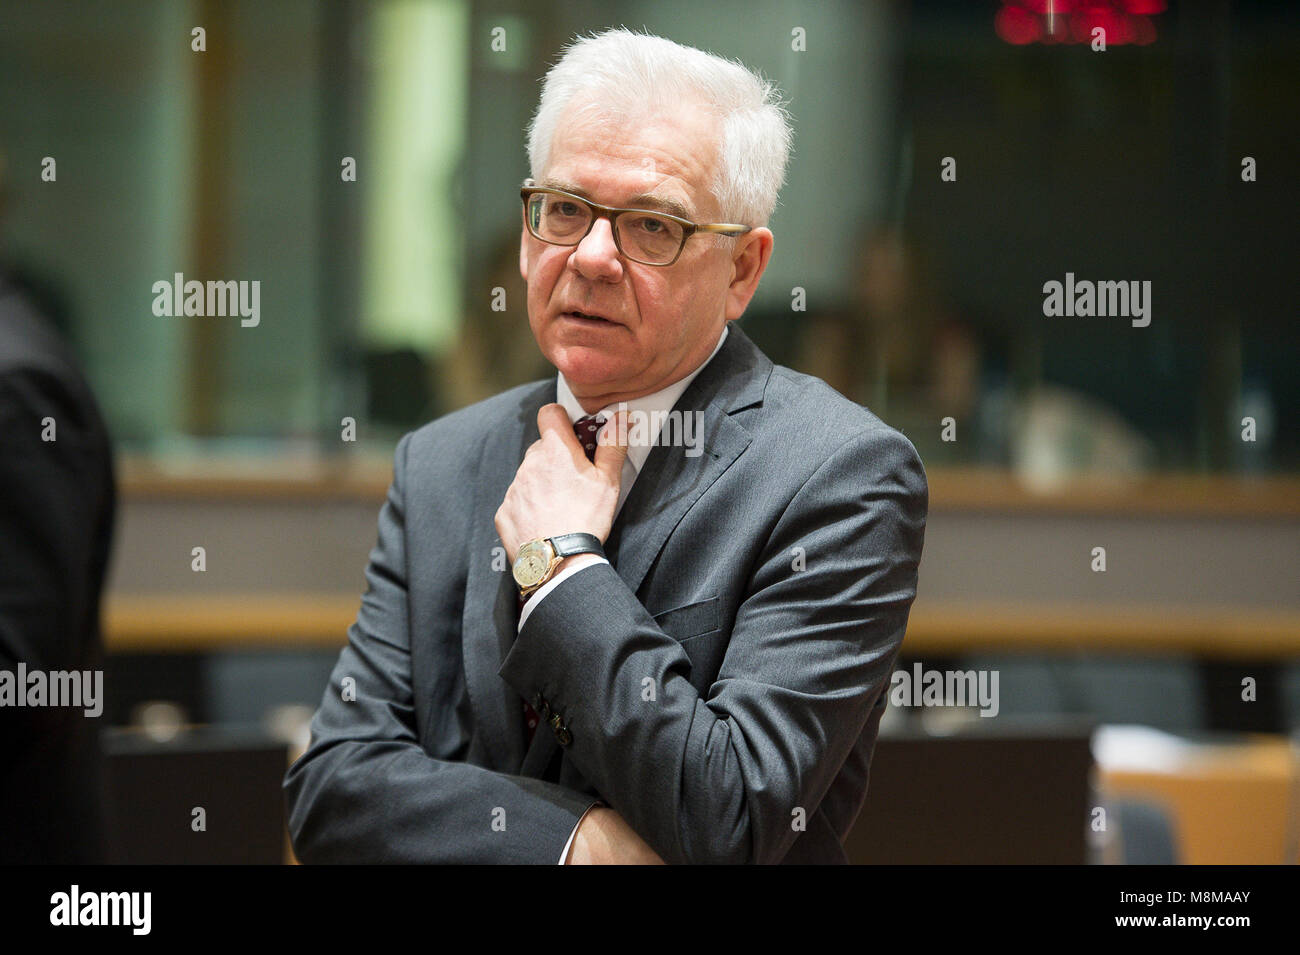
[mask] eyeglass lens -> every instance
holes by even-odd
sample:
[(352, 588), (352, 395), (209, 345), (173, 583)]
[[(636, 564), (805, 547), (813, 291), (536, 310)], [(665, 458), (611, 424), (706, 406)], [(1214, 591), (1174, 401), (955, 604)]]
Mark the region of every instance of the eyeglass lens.
[[(619, 214), (615, 221), (617, 242), (626, 256), (651, 264), (667, 262), (676, 255), (683, 242), (684, 227), (674, 220), (643, 211), (632, 211)], [(585, 236), (594, 216), (594, 210), (587, 204), (567, 197), (538, 193), (529, 198), (528, 217), (530, 229), (541, 240), (561, 245), (576, 245)]]

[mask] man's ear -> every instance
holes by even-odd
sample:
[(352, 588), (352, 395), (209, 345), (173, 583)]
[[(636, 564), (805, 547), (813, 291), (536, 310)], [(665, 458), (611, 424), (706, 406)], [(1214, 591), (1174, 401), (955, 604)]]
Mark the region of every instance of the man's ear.
[(519, 264), (521, 275), (526, 283), (528, 280), (528, 258), (527, 253), (528, 237), (527, 230), (521, 227), (520, 253)]
[(725, 315), (727, 322), (739, 319), (755, 293), (760, 279), (770, 260), (774, 243), (773, 233), (764, 226), (752, 230), (737, 239), (732, 261), (733, 275), (727, 292)]

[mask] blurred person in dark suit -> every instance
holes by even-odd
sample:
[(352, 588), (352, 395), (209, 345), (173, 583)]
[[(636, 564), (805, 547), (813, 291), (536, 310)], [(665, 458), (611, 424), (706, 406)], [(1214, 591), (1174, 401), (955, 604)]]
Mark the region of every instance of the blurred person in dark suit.
[[(115, 504), (110, 442), (96, 402), (69, 349), (14, 278), (0, 272), (0, 671), (9, 671), (12, 689), (20, 694), (29, 688), (16, 684), (18, 673), (62, 671), (83, 674), (101, 669), (100, 598), (109, 559)], [(98, 720), (82, 706), (17, 706), (13, 697), (0, 707), (0, 863), (82, 863), (103, 861), (102, 779)]]

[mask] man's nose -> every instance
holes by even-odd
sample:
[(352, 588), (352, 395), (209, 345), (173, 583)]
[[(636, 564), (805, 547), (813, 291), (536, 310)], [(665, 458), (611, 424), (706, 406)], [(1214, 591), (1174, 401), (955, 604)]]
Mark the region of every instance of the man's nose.
[(570, 260), (571, 265), (586, 278), (617, 282), (621, 278), (622, 267), (609, 218), (600, 217), (595, 221), (590, 231), (575, 248)]

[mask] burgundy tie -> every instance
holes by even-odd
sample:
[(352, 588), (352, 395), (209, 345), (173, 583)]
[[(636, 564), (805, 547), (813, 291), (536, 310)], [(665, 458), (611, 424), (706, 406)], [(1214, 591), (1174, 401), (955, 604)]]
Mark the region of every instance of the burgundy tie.
[[(588, 459), (594, 462), (595, 451), (597, 446), (597, 434), (606, 421), (604, 417), (589, 415), (580, 418), (572, 425), (579, 442), (583, 447)], [(529, 702), (525, 701), (523, 705), (527, 737), (530, 743), (540, 721), (539, 715)], [(520, 608), (524, 605), (522, 595), (519, 602)]]
[(597, 445), (597, 436), (600, 428), (604, 425), (606, 418), (594, 415), (580, 417), (573, 425), (575, 433), (589, 460), (594, 462), (594, 458)]

